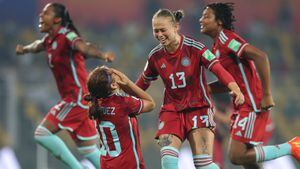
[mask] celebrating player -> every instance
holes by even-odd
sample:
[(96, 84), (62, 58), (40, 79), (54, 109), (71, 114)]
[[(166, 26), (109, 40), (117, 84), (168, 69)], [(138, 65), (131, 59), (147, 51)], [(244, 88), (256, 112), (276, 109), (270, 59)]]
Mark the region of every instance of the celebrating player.
[(70, 132), (73, 139), (77, 144), (79, 152), (92, 162), (95, 167), (99, 168), (100, 151), (96, 145), (97, 133), (93, 121), (88, 118), (88, 107), (82, 98), (87, 91), (86, 85), (87, 73), (84, 62), (84, 58), (83, 54), (89, 56), (109, 61), (114, 61), (114, 53), (103, 53), (95, 48), (91, 44), (84, 41), (80, 36), (72, 21), (67, 9), (64, 5), (57, 3), (49, 3), (44, 8), (40, 14), (39, 25), (40, 32), (47, 34), (41, 40), (37, 40), (30, 44), (25, 46), (21, 45), (17, 45), (16, 49), (16, 53), (20, 55), (28, 53), (37, 53), (43, 51), (47, 51), (47, 56), (48, 64), (54, 75), (59, 92), (62, 100), (57, 104), (51, 108), (47, 115), (37, 128), (35, 132), (35, 140), (41, 145), (51, 152), (52, 154), (71, 168), (78, 169), (82, 167), (78, 161), (59, 137), (54, 134), (61, 130), (66, 130)]
[[(224, 68), (235, 78), (245, 97), (245, 103), (239, 106), (235, 104), (235, 111), (232, 116), (231, 135), (231, 139), (229, 153), (232, 164), (242, 165), (247, 169), (253, 169), (260, 168), (258, 162), (266, 161), (286, 155), (292, 154), (299, 162), (300, 158), (300, 136), (286, 143), (272, 146), (263, 146), (261, 145), (269, 115), (270, 108), (275, 105), (272, 98), (270, 80), (270, 67), (268, 57), (264, 52), (249, 44), (242, 38), (233, 31), (233, 23), (235, 19), (232, 13), (233, 7), (233, 3), (213, 3), (206, 6), (200, 19), (201, 32), (211, 37), (214, 41), (212, 51), (219, 59)], [(227, 90), (218, 82), (214, 82), (209, 85), (212, 93), (223, 92)]]
[(178, 168), (178, 152), (184, 140), (187, 138), (192, 149), (194, 164), (197, 169), (202, 168), (216, 169), (220, 168), (212, 161), (212, 155), (215, 123), (213, 119), (213, 106), (207, 88), (205, 73), (205, 68), (213, 72), (233, 93), (236, 97), (235, 102), (238, 106), (244, 102), (244, 98), (239, 88), (232, 77), (220, 64), (217, 58), (201, 43), (193, 39), (179, 33), (179, 23), (183, 16), (183, 11), (179, 10), (174, 13), (167, 9), (160, 9), (154, 15), (152, 20), (153, 36), (161, 43), (150, 52), (144, 71), (139, 78), (136, 83), (140, 87), (145, 90), (150, 86), (150, 82), (157, 79), (159, 75), (164, 83), (165, 88), (164, 93), (164, 102), (160, 111), (158, 131), (156, 137), (159, 141), (161, 148), (161, 161), (163, 169), (174, 169)]
[[(105, 148), (105, 154), (101, 156), (101, 169), (119, 168), (134, 169), (138, 168), (143, 169), (145, 168), (140, 146), (139, 133), (137, 124), (136, 115), (153, 110), (155, 106), (155, 104), (151, 96), (137, 86), (122, 73), (117, 70), (105, 67), (98, 67), (91, 72), (88, 79), (87, 85), (90, 93), (85, 97), (90, 103), (89, 117), (96, 120), (98, 132), (99, 132), (101, 141)], [(133, 96), (118, 93), (120, 88), (125, 92)]]

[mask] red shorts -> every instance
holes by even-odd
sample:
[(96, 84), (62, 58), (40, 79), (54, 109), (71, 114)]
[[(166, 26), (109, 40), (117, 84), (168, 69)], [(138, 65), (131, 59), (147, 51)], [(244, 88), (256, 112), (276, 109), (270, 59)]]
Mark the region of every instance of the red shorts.
[(172, 112), (164, 111), (160, 112), (159, 119), (159, 123), (158, 130), (156, 134), (156, 138), (157, 140), (159, 136), (163, 134), (171, 134), (175, 135), (181, 139), (181, 141), (184, 141), (191, 130), (199, 128), (209, 128), (214, 129), (216, 124), (215, 123), (213, 119), (214, 114), (211, 108), (210, 108), (204, 107), (206, 108), (192, 109), (186, 110), (183, 112)]
[(88, 110), (81, 107), (76, 104), (77, 103), (72, 102), (60, 101), (59, 103), (52, 107), (43, 120), (46, 120), (52, 123), (55, 127), (68, 130), (71, 134), (72, 137), (75, 141), (76, 139), (83, 140), (93, 140), (97, 138), (98, 137), (97, 132), (94, 121), (90, 120), (88, 117)]
[(269, 115), (270, 111), (256, 113), (252, 111), (239, 110), (241, 111), (234, 112), (231, 117), (231, 138), (238, 141), (245, 143), (254, 144), (252, 145), (262, 144), (265, 132), (266, 127), (269, 117)]

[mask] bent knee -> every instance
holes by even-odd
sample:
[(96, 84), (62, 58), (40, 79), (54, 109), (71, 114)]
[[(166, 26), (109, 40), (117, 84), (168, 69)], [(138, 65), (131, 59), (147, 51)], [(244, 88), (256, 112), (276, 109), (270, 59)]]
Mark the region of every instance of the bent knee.
[(46, 128), (40, 125), (35, 129), (34, 136), (35, 140), (38, 141), (40, 137), (44, 136), (48, 136), (52, 135), (51, 131), (50, 131)]

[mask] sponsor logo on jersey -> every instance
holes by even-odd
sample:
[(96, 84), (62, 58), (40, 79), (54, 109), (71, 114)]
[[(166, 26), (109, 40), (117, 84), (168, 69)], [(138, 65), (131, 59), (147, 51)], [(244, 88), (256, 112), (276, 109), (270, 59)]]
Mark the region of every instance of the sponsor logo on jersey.
[(190, 59), (188, 57), (184, 57), (181, 61), (181, 64), (186, 67), (190, 65)]
[(167, 68), (166, 67), (166, 65), (164, 63), (161, 65), (161, 69)]
[(52, 44), (52, 48), (54, 51), (57, 47), (57, 42), (55, 40)]

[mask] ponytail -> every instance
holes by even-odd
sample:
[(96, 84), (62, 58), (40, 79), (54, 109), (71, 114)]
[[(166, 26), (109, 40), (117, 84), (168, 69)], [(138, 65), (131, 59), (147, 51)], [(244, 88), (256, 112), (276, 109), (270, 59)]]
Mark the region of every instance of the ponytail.
[(87, 94), (86, 96), (85, 94), (84, 100), (89, 102), (89, 118), (92, 119), (102, 119), (104, 111), (104, 109), (100, 107), (99, 109), (99, 104), (101, 104), (101, 99), (96, 99), (98, 98), (93, 97), (89, 94)]
[(78, 30), (73, 23), (73, 22), (66, 7), (62, 4), (58, 3), (52, 3), (51, 5), (53, 6), (55, 14), (55, 16), (60, 18), (62, 19), (61, 24), (63, 26), (69, 29), (74, 31), (75, 32), (80, 36), (80, 34)]

